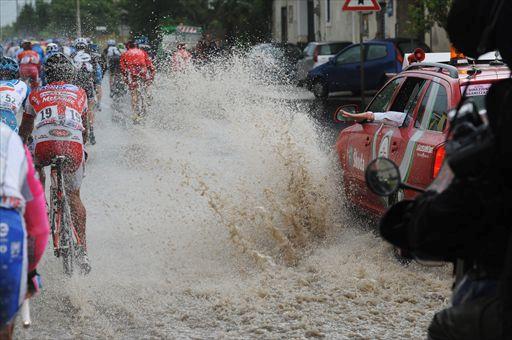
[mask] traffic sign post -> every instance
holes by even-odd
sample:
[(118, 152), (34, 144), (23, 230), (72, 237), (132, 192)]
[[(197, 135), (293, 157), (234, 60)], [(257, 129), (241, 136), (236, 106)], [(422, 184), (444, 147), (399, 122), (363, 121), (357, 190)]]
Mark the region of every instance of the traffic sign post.
[(378, 0), (346, 0), (342, 8), (342, 11), (359, 11), (360, 21), (360, 62), (361, 96), (361, 108), (363, 108), (365, 101), (365, 82), (364, 78), (365, 74), (364, 69), (364, 54), (363, 35), (364, 25), (363, 16), (362, 12), (367, 11), (380, 11), (381, 7), (377, 1)]

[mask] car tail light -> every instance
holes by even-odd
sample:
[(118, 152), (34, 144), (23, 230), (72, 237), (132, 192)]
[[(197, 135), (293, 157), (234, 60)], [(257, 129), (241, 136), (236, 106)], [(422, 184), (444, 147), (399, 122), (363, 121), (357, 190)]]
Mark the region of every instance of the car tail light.
[(313, 60), (315, 63), (318, 62), (319, 48), (319, 46), (316, 46), (315, 51), (314, 49)]
[(445, 147), (446, 146), (442, 145), (435, 149), (434, 162), (433, 170), (432, 174), (433, 178), (436, 178), (443, 164), (445, 157)]

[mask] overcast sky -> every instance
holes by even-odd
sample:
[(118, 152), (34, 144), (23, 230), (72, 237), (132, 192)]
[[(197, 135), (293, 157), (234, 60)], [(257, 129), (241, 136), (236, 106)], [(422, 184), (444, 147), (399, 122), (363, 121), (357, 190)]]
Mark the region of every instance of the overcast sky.
[(16, 2), (18, 2), (20, 10), (25, 3), (32, 3), (35, 1), (33, 0), (0, 0), (0, 26), (4, 26), (13, 23), (16, 19)]

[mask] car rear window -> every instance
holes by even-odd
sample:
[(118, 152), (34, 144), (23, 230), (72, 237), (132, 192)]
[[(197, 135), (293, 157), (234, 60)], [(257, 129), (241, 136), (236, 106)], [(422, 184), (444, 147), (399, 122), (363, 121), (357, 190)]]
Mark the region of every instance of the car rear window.
[(374, 60), (386, 57), (387, 55), (387, 49), (386, 45), (381, 45), (373, 44), (368, 46), (367, 56), (367, 60)]
[(332, 43), (330, 44), (320, 45), (319, 55), (334, 55), (336, 54), (349, 45), (351, 44), (349, 43)]
[(446, 89), (440, 84), (436, 82), (432, 82), (422, 102), (418, 111), (418, 115), (415, 123), (415, 127), (420, 129), (440, 132), (444, 131), (448, 121), (448, 97)]

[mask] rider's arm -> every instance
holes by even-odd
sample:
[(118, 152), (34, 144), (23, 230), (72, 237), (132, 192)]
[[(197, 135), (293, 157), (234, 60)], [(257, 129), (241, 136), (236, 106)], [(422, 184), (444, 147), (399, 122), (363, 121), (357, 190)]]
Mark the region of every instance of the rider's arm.
[(44, 191), (41, 183), (35, 175), (35, 171), (30, 153), (25, 146), (25, 151), (28, 164), (27, 183), (30, 189), (32, 196), (32, 200), (27, 202), (24, 217), (28, 236), (29, 262), (29, 272), (35, 269), (45, 250), (48, 241), (49, 231), (49, 224), (45, 201)]

